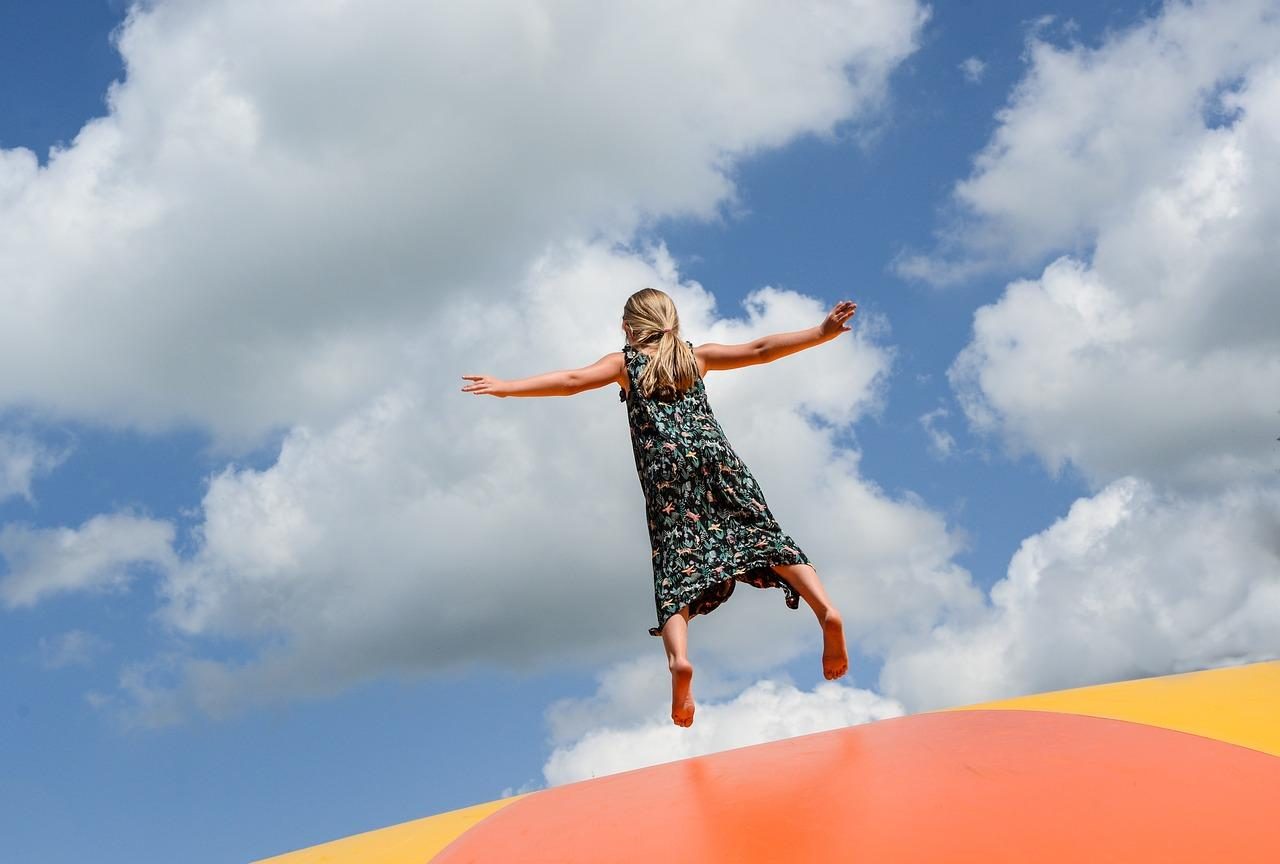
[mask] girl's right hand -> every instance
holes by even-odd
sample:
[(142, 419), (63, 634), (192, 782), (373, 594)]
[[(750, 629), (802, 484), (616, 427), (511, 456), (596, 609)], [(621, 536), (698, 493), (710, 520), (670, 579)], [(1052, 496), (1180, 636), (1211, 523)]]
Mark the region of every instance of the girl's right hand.
[(830, 337), (851, 330), (845, 323), (856, 311), (857, 305), (854, 301), (845, 300), (835, 305), (819, 327), (822, 337)]
[(503, 381), (490, 376), (480, 375), (463, 375), (462, 378), (473, 382), (462, 387), (462, 392), (468, 392), (478, 395), (492, 395), (502, 398), (509, 394), (502, 392)]

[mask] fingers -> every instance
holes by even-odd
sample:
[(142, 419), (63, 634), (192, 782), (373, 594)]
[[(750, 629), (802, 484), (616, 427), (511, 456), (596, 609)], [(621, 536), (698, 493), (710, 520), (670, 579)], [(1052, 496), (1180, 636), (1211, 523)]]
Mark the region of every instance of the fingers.
[(846, 326), (846, 322), (855, 314), (857, 307), (857, 303), (849, 300), (844, 300), (836, 304), (832, 309), (828, 317), (831, 322), (837, 325), (837, 332), (848, 332), (851, 328)]
[(851, 316), (856, 312), (857, 304), (852, 301), (846, 300), (838, 303), (833, 307), (830, 314), (832, 318), (839, 320), (846, 319)]

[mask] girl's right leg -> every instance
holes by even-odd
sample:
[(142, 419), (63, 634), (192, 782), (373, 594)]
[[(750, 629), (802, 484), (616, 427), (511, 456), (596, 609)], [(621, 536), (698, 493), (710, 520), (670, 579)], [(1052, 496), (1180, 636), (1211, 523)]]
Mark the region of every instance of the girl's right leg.
[(691, 692), (693, 668), (687, 656), (687, 637), (689, 609), (686, 605), (665, 622), (661, 632), (672, 678), (672, 719), (675, 724), (684, 727), (692, 726), (695, 705)]

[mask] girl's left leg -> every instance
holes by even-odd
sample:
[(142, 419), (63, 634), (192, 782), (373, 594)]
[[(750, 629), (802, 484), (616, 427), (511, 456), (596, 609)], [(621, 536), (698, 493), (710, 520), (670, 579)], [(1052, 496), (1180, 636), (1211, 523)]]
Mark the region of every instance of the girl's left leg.
[(809, 564), (792, 564), (788, 565), (774, 565), (772, 569), (789, 582), (810, 606), (823, 629), (824, 647), (822, 660), (825, 679), (833, 680), (842, 676), (848, 671), (848, 656), (844, 638), (842, 617), (830, 600), (814, 568)]
[(661, 632), (672, 678), (672, 720), (676, 725), (687, 727), (692, 725), (695, 706), (691, 691), (693, 668), (687, 656), (687, 634), (689, 614), (689, 609), (686, 605), (665, 622)]

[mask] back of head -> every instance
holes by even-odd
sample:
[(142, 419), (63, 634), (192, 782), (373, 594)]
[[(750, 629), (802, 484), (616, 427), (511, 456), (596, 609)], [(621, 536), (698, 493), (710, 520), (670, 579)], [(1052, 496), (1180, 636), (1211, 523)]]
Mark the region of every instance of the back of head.
[(654, 288), (645, 288), (630, 296), (624, 306), (623, 321), (627, 325), (632, 343), (639, 348), (655, 349), (637, 384), (641, 395), (668, 402), (694, 385), (698, 372), (696, 360), (691, 349), (679, 333), (679, 322), (674, 302), (665, 292)]

